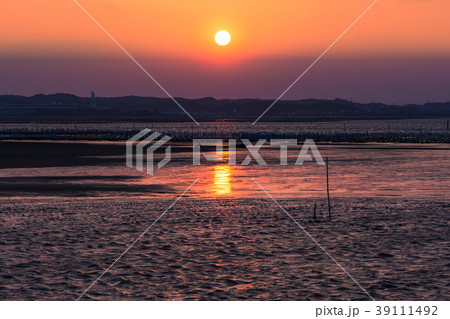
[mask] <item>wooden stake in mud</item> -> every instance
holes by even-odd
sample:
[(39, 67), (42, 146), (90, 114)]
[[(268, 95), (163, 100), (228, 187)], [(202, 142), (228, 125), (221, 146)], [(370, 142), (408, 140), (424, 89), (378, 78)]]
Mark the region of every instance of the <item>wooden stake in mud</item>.
[(329, 218), (331, 221), (331, 208), (330, 203), (329, 186), (329, 182), (328, 165), (328, 157), (326, 157), (326, 170), (327, 186), (327, 194), (328, 204)]

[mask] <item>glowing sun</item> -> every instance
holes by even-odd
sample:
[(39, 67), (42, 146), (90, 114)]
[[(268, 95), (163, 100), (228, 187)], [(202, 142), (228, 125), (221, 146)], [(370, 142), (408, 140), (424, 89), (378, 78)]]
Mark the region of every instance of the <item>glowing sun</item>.
[(231, 38), (230, 34), (226, 31), (222, 30), (222, 31), (217, 32), (215, 36), (215, 40), (218, 45), (225, 46), (230, 43)]

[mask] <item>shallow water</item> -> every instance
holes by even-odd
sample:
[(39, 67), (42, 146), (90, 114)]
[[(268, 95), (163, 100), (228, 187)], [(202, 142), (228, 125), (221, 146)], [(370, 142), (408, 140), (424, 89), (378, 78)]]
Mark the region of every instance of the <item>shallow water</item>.
[[(57, 167), (40, 163), (38, 167), (28, 167), (0, 169), (0, 196), (57, 196), (116, 197), (127, 196), (147, 197), (174, 196), (181, 193), (199, 177), (199, 180), (190, 192), (190, 196), (203, 197), (219, 197), (246, 198), (267, 197), (252, 179), (253, 178), (276, 198), (302, 198), (326, 196), (326, 167), (315, 162), (304, 162), (301, 166), (294, 165), (299, 154), (301, 145), (289, 148), (286, 166), (280, 165), (280, 149), (268, 145), (262, 148), (260, 154), (268, 165), (257, 165), (254, 160), (247, 166), (239, 165), (249, 153), (244, 149), (237, 149), (237, 165), (229, 165), (228, 155), (225, 151), (220, 157), (213, 161), (202, 160), (202, 166), (192, 166), (193, 158), (190, 143), (174, 144), (172, 148), (179, 151), (173, 153), (171, 162), (151, 176), (125, 166), (125, 143), (100, 143), (118, 146), (124, 152), (119, 156), (97, 156), (109, 162), (91, 165), (88, 160), (99, 159), (87, 156), (87, 162), (81, 165)], [(329, 170), (330, 190), (333, 197), (391, 197), (395, 196), (417, 198), (447, 198), (450, 185), (450, 175), (445, 173), (450, 171), (450, 146), (443, 144), (318, 144), (318, 148), (323, 158), (329, 157)], [(51, 153), (42, 155), (57, 163)], [(28, 147), (29, 142), (24, 142), (24, 147)], [(99, 143), (85, 143), (91, 145), (98, 145)], [(63, 162), (70, 161), (64, 157)]]
[[(450, 205), (448, 172), (450, 167), (449, 147), (445, 145), (416, 145), (370, 144), (366, 145), (318, 145), (322, 156), (330, 158), (330, 186), (333, 220), (327, 220), (325, 168), (313, 162), (300, 166), (279, 166), (278, 149), (266, 149), (262, 153), (269, 165), (229, 166), (226, 159), (193, 167), (190, 152), (175, 152), (174, 161), (151, 177), (124, 166), (124, 156), (118, 156), (107, 164), (61, 167), (50, 166), (0, 169), (0, 300), (75, 300), (145, 230), (151, 225), (188, 186), (198, 178), (198, 183), (161, 218), (122, 259), (83, 296), (83, 300), (363, 300), (370, 299), (305, 233), (288, 215), (289, 214), (377, 300), (444, 300), (449, 298), (450, 243), (449, 220)], [(286, 211), (281, 210), (251, 179), (258, 181), (280, 204)], [(300, 151), (293, 149), (287, 162), (292, 163)], [(318, 221), (311, 219), (315, 202), (317, 206)], [(237, 156), (246, 157), (244, 149)]]

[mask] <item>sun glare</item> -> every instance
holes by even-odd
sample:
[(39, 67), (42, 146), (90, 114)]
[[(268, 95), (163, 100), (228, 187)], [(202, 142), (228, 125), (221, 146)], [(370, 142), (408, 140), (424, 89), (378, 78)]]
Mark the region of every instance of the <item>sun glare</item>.
[(215, 40), (218, 45), (225, 46), (230, 43), (231, 38), (230, 34), (226, 31), (222, 30), (222, 31), (217, 32), (215, 36)]
[(214, 190), (217, 195), (223, 195), (230, 194), (231, 192), (231, 170), (230, 166), (226, 165), (218, 165), (214, 167)]

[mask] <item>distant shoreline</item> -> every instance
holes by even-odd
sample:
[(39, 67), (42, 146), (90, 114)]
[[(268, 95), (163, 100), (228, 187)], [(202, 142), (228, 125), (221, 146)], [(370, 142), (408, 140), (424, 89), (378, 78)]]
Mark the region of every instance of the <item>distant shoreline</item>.
[[(0, 118), (0, 124), (21, 124), (52, 123), (65, 124), (88, 123), (136, 123), (140, 122), (157, 123), (195, 123), (186, 116), (181, 114), (177, 116), (165, 117), (130, 117), (122, 119), (116, 118), (94, 118), (90, 117), (70, 118), (62, 118), (40, 117), (32, 118), (30, 117), (25, 119), (21, 118)], [(258, 122), (272, 123), (274, 122), (285, 123), (300, 122), (298, 123), (309, 122), (331, 122), (354, 121), (396, 120), (438, 119), (450, 119), (450, 115), (443, 115), (441, 116), (380, 116), (362, 117), (364, 116), (354, 117), (345, 116), (339, 117), (326, 117), (322, 116), (310, 117), (292, 117), (272, 116), (265, 118), (261, 118)], [(237, 122), (244, 123), (246, 122), (253, 123), (256, 118), (253, 116), (247, 116), (245, 117), (199, 117), (195, 120), (200, 123), (214, 122), (221, 123), (228, 123)]]
[[(217, 99), (210, 97), (196, 99), (176, 98), (177, 102), (197, 121), (255, 121), (261, 114), (265, 113), (260, 120), (265, 122), (282, 121), (301, 121), (367, 119), (388, 119), (399, 118), (403, 119), (416, 118), (450, 117), (450, 101), (444, 102), (431, 102), (423, 104), (412, 104), (402, 105), (378, 103), (360, 103), (337, 98), (332, 100), (327, 99), (279, 100), (271, 107), (274, 100), (252, 98), (248, 99)], [(159, 122), (174, 121), (190, 121), (189, 116), (172, 99), (166, 98), (132, 96), (116, 97), (96, 97), (93, 91), (92, 96), (88, 98), (74, 95), (61, 93), (48, 95), (40, 94), (28, 97), (15, 95), (0, 95), (0, 115), (1, 121), (129, 121), (135, 121), (139, 120)]]

